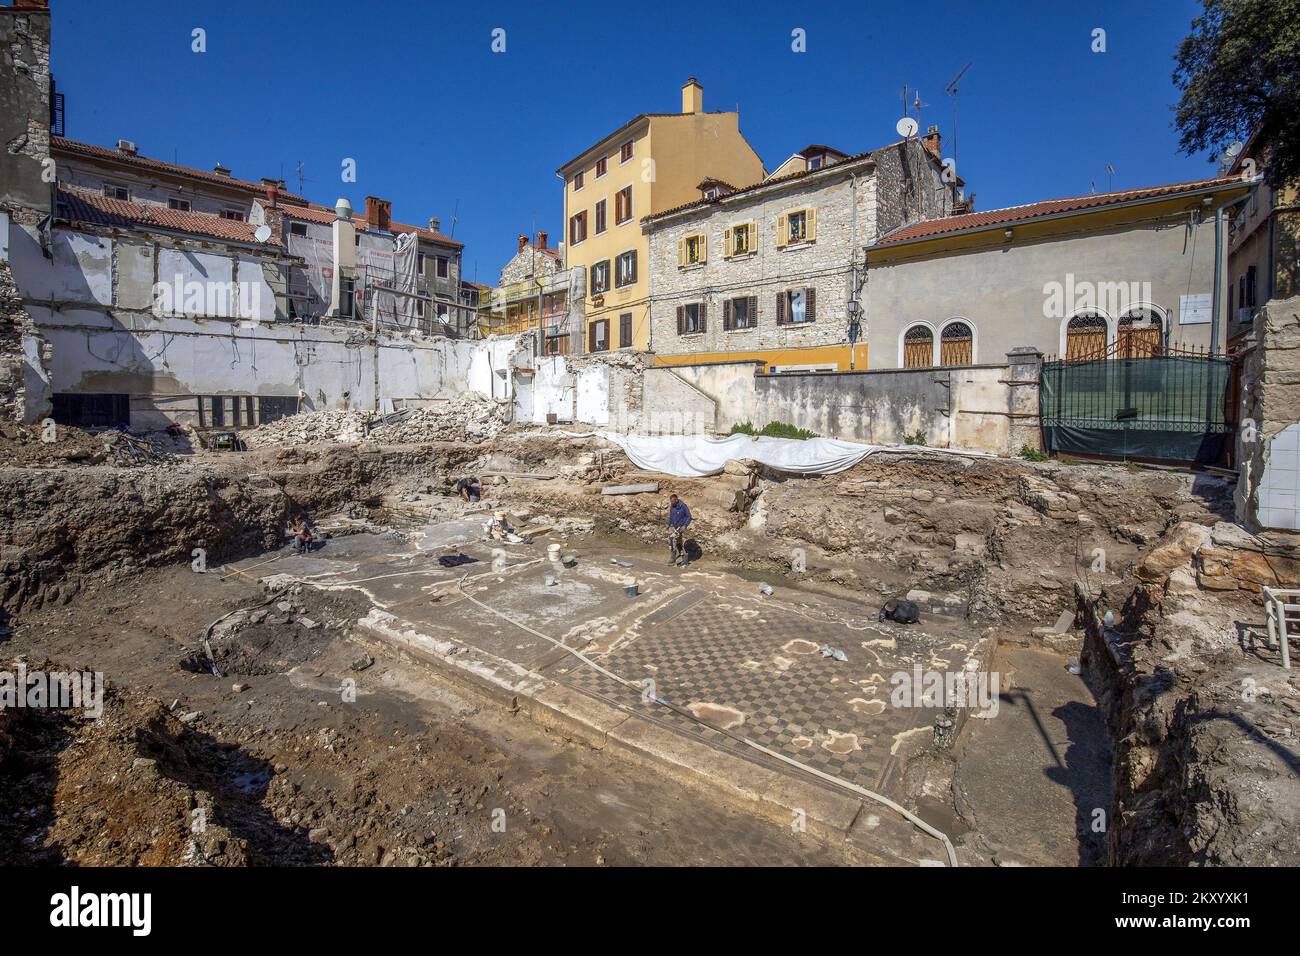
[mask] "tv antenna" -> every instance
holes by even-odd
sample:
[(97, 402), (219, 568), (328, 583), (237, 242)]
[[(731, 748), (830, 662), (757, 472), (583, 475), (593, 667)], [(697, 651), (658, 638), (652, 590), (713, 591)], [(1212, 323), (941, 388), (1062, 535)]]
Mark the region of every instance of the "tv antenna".
[(303, 183), (315, 181), (303, 175), (304, 163), (300, 160), (296, 162), (295, 169), (298, 186), (298, 194), (303, 196)]
[(459, 200), (457, 199), (454, 204), (453, 213), (451, 220), (451, 225), (449, 234), (449, 238), (454, 238), (455, 229), (458, 219), (457, 217), (458, 205)]
[(963, 77), (974, 63), (969, 61), (943, 90), (952, 97), (953, 118), (952, 123), (952, 150), (953, 166), (957, 167), (957, 104), (959, 84)]

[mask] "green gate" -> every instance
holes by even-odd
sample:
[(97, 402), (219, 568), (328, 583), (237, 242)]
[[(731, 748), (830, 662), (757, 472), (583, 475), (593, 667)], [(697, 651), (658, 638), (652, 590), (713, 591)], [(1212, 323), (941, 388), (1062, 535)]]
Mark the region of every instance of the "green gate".
[(1218, 463), (1235, 428), (1228, 402), (1234, 359), (1189, 351), (1166, 350), (1157, 356), (1135, 358), (1116, 355), (1044, 362), (1040, 384), (1040, 412), (1045, 448), (1048, 452), (1206, 464)]

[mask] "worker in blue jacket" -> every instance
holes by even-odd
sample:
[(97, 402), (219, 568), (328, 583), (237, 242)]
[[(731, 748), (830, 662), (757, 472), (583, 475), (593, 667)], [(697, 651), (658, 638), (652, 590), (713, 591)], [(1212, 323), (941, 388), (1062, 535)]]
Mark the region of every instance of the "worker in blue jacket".
[(679, 564), (684, 567), (687, 563), (687, 558), (684, 540), (684, 535), (687, 527), (691, 524), (692, 516), (688, 506), (675, 494), (671, 494), (669, 500), (670, 504), (667, 522), (669, 529), (670, 559), (669, 564)]

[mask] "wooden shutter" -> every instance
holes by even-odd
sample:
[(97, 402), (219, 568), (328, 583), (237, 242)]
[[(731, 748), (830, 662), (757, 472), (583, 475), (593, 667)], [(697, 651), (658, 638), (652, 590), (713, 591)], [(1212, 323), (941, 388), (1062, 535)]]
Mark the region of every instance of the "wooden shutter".
[(597, 339), (596, 334), (596, 323), (593, 322), (588, 328), (589, 333), (588, 350), (589, 353), (594, 353), (596, 350), (596, 343)]
[(756, 220), (751, 220), (747, 225), (747, 253), (752, 253), (757, 251), (759, 239)]
[(706, 303), (702, 301), (699, 305), (698, 313), (699, 319), (698, 324), (700, 332), (705, 332), (707, 328), (706, 319)]
[(750, 327), (756, 328), (758, 316), (758, 296), (748, 296), (748, 303), (749, 323)]
[(733, 317), (732, 300), (724, 299), (723, 322), (724, 331), (730, 331), (733, 327)]
[(782, 214), (777, 217), (777, 247), (782, 248), (787, 245), (788, 239), (788, 215)]
[(816, 295), (815, 288), (810, 287), (805, 289), (805, 322), (812, 323), (815, 319)]
[(733, 228), (727, 227), (724, 231), (724, 245), (723, 254), (724, 258), (730, 258), (733, 254), (734, 250), (733, 243)]
[(700, 240), (700, 249), (699, 262), (703, 263), (707, 261), (707, 234), (702, 233), (699, 238)]
[(678, 267), (681, 268), (686, 265), (686, 237), (679, 237), (677, 244), (678, 260)]
[(816, 238), (816, 210), (811, 207), (805, 210), (806, 216), (806, 241), (814, 241)]
[(677, 332), (679, 336), (684, 334), (684, 316), (685, 310), (684, 306), (680, 305), (676, 307), (676, 312)]
[(637, 280), (638, 258), (638, 254), (636, 250), (631, 251), (630, 261), (631, 263), (628, 279), (628, 283), (635, 283)]
[(779, 290), (776, 294), (777, 311), (776, 309), (777, 317), (776, 321), (778, 326), (787, 324), (788, 320), (787, 305), (787, 293)]

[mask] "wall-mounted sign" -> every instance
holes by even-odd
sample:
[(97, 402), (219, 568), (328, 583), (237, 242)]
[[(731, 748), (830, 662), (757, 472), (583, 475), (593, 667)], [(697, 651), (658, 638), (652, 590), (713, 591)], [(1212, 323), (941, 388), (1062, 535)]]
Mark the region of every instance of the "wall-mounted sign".
[(1181, 325), (1206, 324), (1211, 323), (1212, 313), (1212, 296), (1209, 292), (1199, 294), (1181, 295), (1179, 302), (1179, 321)]

